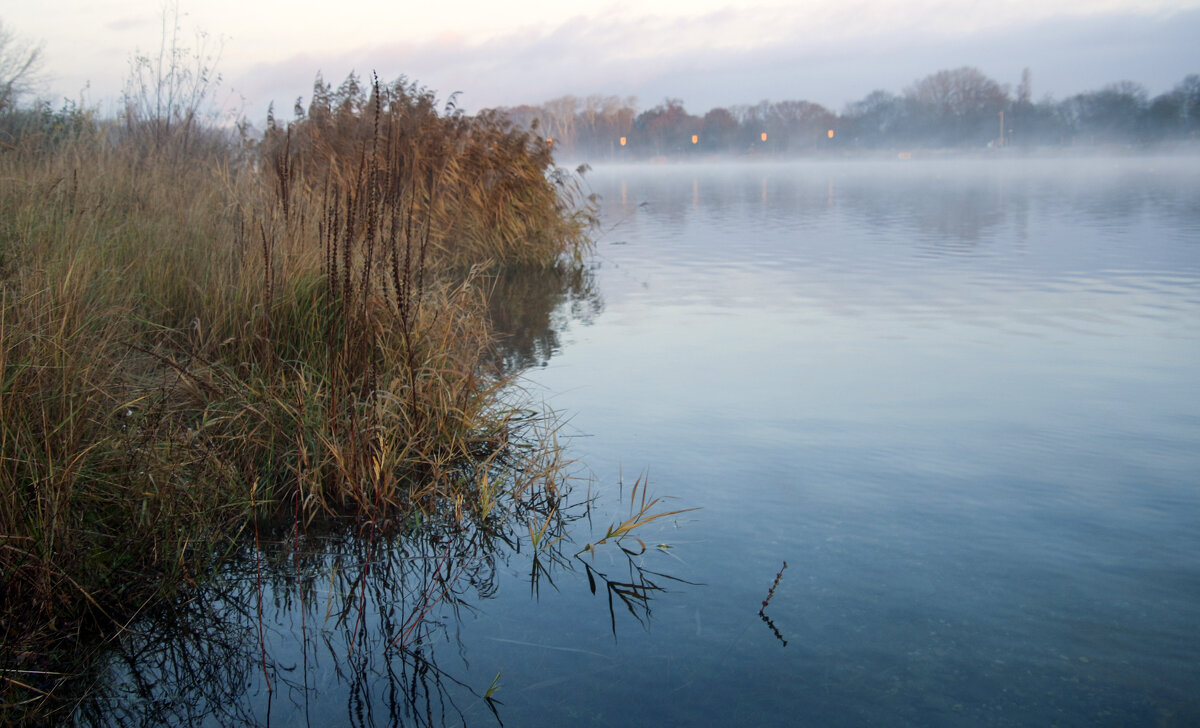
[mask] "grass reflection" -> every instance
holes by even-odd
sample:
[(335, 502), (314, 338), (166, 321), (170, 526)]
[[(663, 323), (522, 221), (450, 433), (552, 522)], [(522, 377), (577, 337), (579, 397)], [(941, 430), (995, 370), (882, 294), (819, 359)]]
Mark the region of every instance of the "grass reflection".
[[(637, 531), (655, 519), (681, 511), (661, 511), (659, 499), (632, 494), (629, 518), (580, 546), (573, 538), (590, 520), (593, 499), (572, 500), (570, 478), (558, 467), (547, 480), (542, 466), (512, 456), (505, 469), (494, 469), (477, 480), (502, 484), (532, 471), (541, 479), (540, 487), (499, 487), (489, 510), (446, 507), (415, 512), (405, 521), (324, 518), (307, 522), (297, 516), (260, 521), (257, 537), (248, 530), (238, 550), (211, 581), (156, 609), (131, 625), (123, 639), (77, 686), (77, 721), (83, 725), (198, 725), (323, 724), (431, 726), (502, 722), (503, 692), (497, 674), (480, 683), (466, 675), (468, 649), (457, 627), (463, 612), (486, 609), (484, 602), (498, 593), (500, 571), (522, 557), (528, 559), (532, 591), (582, 567), (593, 593), (606, 592), (614, 635), (621, 604), (642, 625), (650, 618), (650, 602), (674, 577), (646, 568), (647, 547)], [(597, 553), (607, 551), (629, 577), (612, 578), (591, 563)], [(530, 419), (529, 428), (545, 427), (544, 421)]]
[(548, 266), (504, 266), (490, 273), (482, 283), (488, 287), (487, 316), (498, 341), (493, 361), (507, 372), (517, 372), (537, 366), (544, 366), (560, 346), (560, 336), (568, 322), (590, 323), (603, 309), (603, 302), (590, 269), (575, 261), (560, 259)]

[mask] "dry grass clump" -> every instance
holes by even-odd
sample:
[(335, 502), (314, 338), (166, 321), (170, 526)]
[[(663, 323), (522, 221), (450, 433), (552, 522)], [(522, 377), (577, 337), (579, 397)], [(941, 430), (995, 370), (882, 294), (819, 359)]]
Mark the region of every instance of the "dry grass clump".
[(353, 78), (333, 93), (320, 84), (312, 106), (288, 130), (272, 128), (248, 164), (205, 151), (191, 159), (151, 154), (135, 135), (113, 143), (99, 131), (52, 145), (28, 143), (0, 152), (0, 633), (0, 702), (15, 712), (48, 701), (78, 644), (112, 629), (211, 566), (251, 517), (283, 511), (304, 522), (318, 514), (356, 514), (373, 522), (396, 520), (413, 511), (486, 519), (502, 486), (509, 498), (539, 497), (538, 488), (554, 488), (558, 456), (549, 440), (529, 449), (515, 442), (528, 417), (502, 405), (503, 375), (493, 366), (480, 275), (495, 262), (549, 265), (585, 246), (584, 217), (542, 145), (491, 117), (436, 111), (431, 94), (401, 82), (364, 92)]
[[(280, 195), (285, 208), (298, 193), (322, 193), (320, 186), (333, 179), (343, 191), (363, 185), (385, 207), (403, 211), (405, 219), (429, 223), (429, 264), (435, 267), (469, 266), (486, 261), (548, 265), (563, 253), (579, 253), (588, 245), (578, 212), (582, 201), (575, 177), (554, 166), (549, 147), (539, 137), (514, 129), (510, 122), (492, 111), (469, 117), (456, 110), (452, 99), (439, 114), (433, 93), (402, 78), (387, 86), (377, 82), (365, 88), (353, 74), (336, 89), (318, 79), (307, 111), (297, 109), (297, 119), (285, 130), (273, 125), (264, 143), (281, 176)], [(365, 172), (374, 174), (373, 179), (356, 179)]]

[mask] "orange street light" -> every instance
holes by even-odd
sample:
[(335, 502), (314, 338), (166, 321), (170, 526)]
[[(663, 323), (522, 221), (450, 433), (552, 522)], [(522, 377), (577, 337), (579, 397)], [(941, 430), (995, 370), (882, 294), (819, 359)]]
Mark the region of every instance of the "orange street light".
[(627, 142), (627, 138), (623, 136), (619, 138), (619, 142), (621, 146), (626, 146)]
[(768, 135), (766, 132), (762, 132), (761, 135), (761, 141), (766, 142), (768, 137)]
[(691, 138), (693, 144), (697, 144), (699, 139), (699, 136), (694, 134)]
[(835, 135), (835, 133), (833, 129), (829, 129), (827, 134), (829, 139), (833, 139)]

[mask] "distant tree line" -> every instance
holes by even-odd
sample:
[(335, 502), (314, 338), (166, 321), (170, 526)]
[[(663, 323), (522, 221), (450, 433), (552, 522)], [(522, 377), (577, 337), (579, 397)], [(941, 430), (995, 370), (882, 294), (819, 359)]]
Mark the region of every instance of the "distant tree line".
[(1189, 74), (1170, 91), (1151, 98), (1143, 85), (1125, 80), (1060, 100), (1033, 101), (1032, 74), (1026, 68), (1015, 91), (971, 67), (938, 71), (915, 82), (898, 94), (879, 89), (846, 106), (840, 114), (811, 101), (769, 102), (712, 109), (700, 116), (689, 113), (680, 99), (670, 98), (651, 108), (638, 111), (636, 98), (611, 96), (561, 97), (536, 106), (525, 105), (497, 110), (519, 126), (535, 128), (559, 154), (592, 159), (628, 159), (713, 153), (802, 155), (831, 151), (919, 148), (954, 148), (1123, 145), (1136, 146), (1200, 138), (1200, 74)]

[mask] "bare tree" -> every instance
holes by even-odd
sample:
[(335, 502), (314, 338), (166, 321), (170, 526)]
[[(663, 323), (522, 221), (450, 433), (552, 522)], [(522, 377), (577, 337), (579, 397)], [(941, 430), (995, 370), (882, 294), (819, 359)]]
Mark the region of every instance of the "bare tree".
[(7, 111), (14, 107), (22, 96), (33, 91), (40, 82), (39, 76), (43, 64), (42, 46), (19, 37), (0, 21), (0, 112)]
[(968, 143), (991, 138), (997, 114), (1008, 106), (1009, 100), (1007, 89), (971, 66), (956, 69), (939, 71), (920, 80), (905, 90), (904, 96), (913, 106), (933, 138), (939, 137), (946, 143)]
[(712, 148), (722, 151), (728, 151), (734, 144), (738, 129), (738, 122), (731, 112), (727, 109), (719, 107), (710, 110), (703, 117), (702, 133)]
[(906, 90), (905, 94), (931, 109), (939, 116), (945, 118), (963, 118), (979, 114), (992, 114), (1004, 108), (1008, 100), (1005, 88), (970, 66), (957, 69), (940, 71), (920, 80)]
[(1032, 103), (1032, 73), (1029, 67), (1023, 69), (1020, 83), (1017, 89), (1017, 103), (1023, 105), (1027, 105)]
[(548, 137), (554, 139), (554, 144), (568, 150), (573, 150), (576, 139), (576, 116), (579, 105), (578, 99), (570, 94), (543, 103), (545, 131)]
[(157, 54), (138, 54), (131, 59), (131, 69), (124, 93), (127, 125), (131, 131), (149, 131), (156, 146), (161, 148), (170, 140), (185, 149), (211, 103), (221, 77), (216, 70), (221, 50), (220, 40), (213, 46), (213, 40), (203, 31), (196, 32), (194, 47), (190, 47), (182, 41), (178, 1), (164, 4), (162, 16), (162, 33)]
[(813, 147), (821, 140), (825, 140), (827, 130), (834, 127), (836, 116), (819, 104), (801, 100), (771, 103), (766, 110), (767, 129), (772, 135), (772, 148), (781, 151), (796, 151)]

